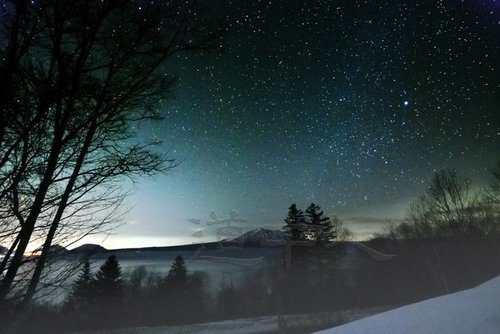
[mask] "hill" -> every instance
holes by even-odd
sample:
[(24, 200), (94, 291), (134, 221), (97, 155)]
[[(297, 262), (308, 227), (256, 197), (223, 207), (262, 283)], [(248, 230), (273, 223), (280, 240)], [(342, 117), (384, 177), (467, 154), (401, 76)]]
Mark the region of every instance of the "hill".
[(80, 254), (89, 254), (102, 253), (107, 252), (107, 249), (99, 245), (95, 244), (84, 244), (80, 246), (75, 248), (70, 251), (71, 253)]
[(69, 252), (69, 250), (62, 246), (57, 244), (53, 245), (49, 248), (49, 254), (54, 255), (63, 255)]
[(209, 243), (189, 244), (185, 245), (169, 246), (158, 246), (146, 247), (128, 248), (124, 248), (108, 250), (106, 251), (119, 252), (149, 252), (172, 251), (193, 251), (197, 250), (201, 245), (207, 249), (216, 249), (219, 242), (207, 242)]

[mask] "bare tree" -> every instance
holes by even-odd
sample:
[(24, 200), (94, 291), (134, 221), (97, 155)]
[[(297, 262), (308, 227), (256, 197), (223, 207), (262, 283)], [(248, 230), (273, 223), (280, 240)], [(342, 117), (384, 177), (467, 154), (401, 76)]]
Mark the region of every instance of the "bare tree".
[(496, 234), (500, 233), (500, 160), (491, 171), (491, 177), (489, 186), (483, 193), (478, 207), (480, 216), (480, 225), (485, 234)]
[[(89, 223), (89, 219), (99, 206), (98, 202), (110, 203), (107, 189), (119, 189), (122, 178), (168, 170), (175, 165), (174, 161), (154, 151), (153, 147), (157, 142), (137, 142), (133, 128), (149, 121), (161, 120), (158, 102), (167, 97), (175, 78), (166, 74), (162, 64), (179, 51), (202, 51), (213, 47), (219, 33), (216, 23), (201, 15), (191, 1), (141, 2), (118, 0), (46, 0), (33, 3), (11, 1), (3, 13), (8, 33), (3, 38), (7, 40), (3, 54), (8, 54), (15, 43), (10, 39), (30, 40), (20, 54), (17, 66), (23, 74), (23, 84), (19, 85), (7, 74), (2, 77), (2, 81), (10, 80), (8, 100), (14, 102), (2, 106), (2, 117), (8, 117), (13, 130), (4, 129), (10, 136), (8, 141), (3, 139), (1, 153), (1, 171), (2, 185), (0, 203), (3, 229), (11, 238), (11, 246), (2, 269), (5, 274), (0, 281), (0, 301), (6, 298), (24, 262), (24, 254), (29, 244), (38, 238), (43, 245), (25, 294), (24, 302), (29, 302), (34, 295), (53, 242), (76, 230), (84, 235), (100, 228), (102, 224)], [(36, 30), (26, 23), (28, 17), (36, 19)], [(105, 205), (101, 212), (105, 216), (111, 207)], [(118, 194), (111, 203), (117, 204), (122, 197)], [(14, 114), (26, 119), (11, 119)]]
[(464, 179), (460, 179), (457, 175), (455, 171), (447, 170), (443, 170), (436, 173), (433, 178), (425, 196), (423, 200), (426, 204), (429, 211), (434, 214), (438, 221), (446, 225), (446, 229), (448, 229), (455, 233), (467, 233), (472, 226), (473, 214), (472, 212), (476, 202), (475, 196), (471, 193), (469, 180)]
[(487, 199), (493, 211), (495, 216), (500, 216), (500, 161), (498, 161), (494, 169), (491, 170), (492, 178), (491, 176), (490, 188), (487, 194)]
[(395, 226), (391, 225), (386, 233), (388, 237), (406, 239), (435, 237), (455, 235), (462, 235), (474, 233), (484, 233), (478, 223), (478, 211), (480, 207), (477, 194), (471, 191), (469, 180), (460, 178), (455, 171), (445, 169), (438, 172), (434, 175), (426, 192), (415, 201), (410, 207), (407, 218), (400, 224)]

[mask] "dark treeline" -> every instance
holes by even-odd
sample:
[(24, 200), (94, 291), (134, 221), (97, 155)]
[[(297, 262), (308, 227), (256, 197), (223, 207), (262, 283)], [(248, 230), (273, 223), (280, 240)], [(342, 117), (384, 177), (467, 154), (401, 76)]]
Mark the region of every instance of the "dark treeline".
[[(285, 270), (284, 266), (269, 267), (252, 273), (238, 281), (221, 279), (215, 292), (211, 287), (208, 275), (203, 272), (191, 272), (179, 255), (167, 275), (161, 276), (140, 267), (131, 272), (127, 279), (123, 278), (116, 258), (112, 256), (96, 273), (91, 273), (87, 264), (83, 268), (63, 306), (59, 308), (32, 307), (24, 317), (31, 319), (17, 326), (18, 332), (26, 333), (37, 332), (50, 333), (87, 331), (148, 326), (179, 325), (255, 317), (269, 315), (310, 314), (327, 311), (333, 312), (374, 307), (394, 307), (471, 287), (499, 274), (500, 262), (500, 236), (479, 236), (466, 238), (411, 240), (374, 239), (366, 244), (381, 251), (398, 254), (394, 260), (386, 262), (376, 262), (347, 243), (340, 243), (328, 249), (309, 247), (295, 249), (290, 270)], [(339, 323), (325, 322), (325, 328)]]
[(442, 238), (487, 235), (500, 235), (500, 160), (491, 172), (491, 181), (486, 189), (474, 190), (469, 179), (459, 176), (456, 171), (445, 169), (436, 173), (432, 179), (425, 193), (411, 204), (406, 220), (398, 225), (392, 225), (379, 236), (394, 239), (413, 239)]
[(93, 274), (88, 258), (84, 263), (80, 273), (63, 304), (58, 306), (47, 306), (33, 305), (27, 310), (23, 311), (22, 319), (30, 319), (29, 322), (17, 322), (13, 327), (15, 332), (21, 332), (25, 333), (36, 332), (50, 333), (89, 330), (98, 330), (146, 325), (185, 324), (205, 321), (215, 314), (211, 310), (213, 297), (209, 291), (209, 278), (204, 272), (189, 272), (182, 256), (177, 256), (167, 275), (162, 277), (156, 273), (147, 271), (144, 267), (139, 267), (133, 270), (125, 280), (118, 260), (115, 255), (111, 255), (98, 271)]
[[(168, 273), (163, 276), (147, 271), (144, 267), (135, 268), (125, 279), (116, 256), (111, 256), (94, 274), (90, 269), (90, 264), (87, 260), (62, 307), (46, 308), (33, 305), (23, 312), (25, 321), (17, 321), (17, 333), (86, 331), (143, 326), (177, 325), (272, 315), (309, 314), (381, 307), (389, 308), (472, 287), (500, 274), (500, 233), (498, 219), (498, 182), (500, 174), (498, 164), (489, 187), (476, 195), (468, 192), (467, 182), (461, 180), (455, 172), (443, 171), (437, 173), (426, 192), (412, 207), (405, 222), (362, 244), (383, 253), (396, 255), (391, 261), (378, 262), (351, 243), (338, 218), (329, 219), (316, 204), (311, 204), (304, 213), (294, 204), (289, 208), (283, 229), (285, 239), (282, 245), (283, 255), (276, 266), (268, 266), (237, 281), (222, 278), (217, 289), (213, 289), (208, 275), (203, 272), (191, 272), (181, 256), (177, 256)], [(325, 327), (341, 323), (342, 318), (325, 319)], [(284, 332), (288, 332), (287, 324), (279, 323)], [(304, 327), (303, 331), (318, 329)]]
[[(161, 276), (142, 267), (137, 268), (124, 278), (117, 258), (112, 254), (96, 273), (91, 272), (89, 260), (85, 262), (64, 303), (59, 307), (33, 306), (24, 313), (23, 318), (31, 321), (16, 323), (16, 331), (25, 333), (38, 332), (49, 332), (96, 331), (105, 329), (144, 326), (179, 325), (259, 316), (321, 311), (327, 309), (339, 309), (341, 306), (334, 290), (338, 290), (343, 280), (339, 279), (340, 272), (333, 266), (334, 262), (318, 266), (318, 261), (310, 261), (308, 265), (306, 257), (315, 255), (308, 247), (308, 253), (300, 255), (300, 251), (295, 252), (298, 261), (293, 261), (292, 270), (287, 271), (282, 267), (269, 267), (253, 273), (236, 282), (222, 277), (215, 292), (211, 287), (208, 275), (203, 272), (190, 272), (182, 257), (177, 256), (167, 275)], [(342, 247), (328, 250), (334, 258), (338, 258)]]
[[(28, 305), (39, 290), (44, 288), (42, 274), (52, 257), (51, 250), (54, 245), (69, 246), (88, 235), (109, 232), (120, 220), (123, 201), (128, 193), (122, 181), (172, 170), (178, 164), (159, 145), (159, 140), (140, 138), (138, 128), (146, 124), (153, 124), (163, 119), (165, 102), (170, 99), (176, 73), (169, 72), (167, 63), (181, 53), (201, 55), (212, 49), (220, 47), (220, 39), (223, 29), (218, 15), (211, 11), (209, 16), (204, 5), (194, 1), (56, 0), (29, 1), (24, 0), (2, 0), (0, 20), (0, 242), (7, 250), (0, 262), (0, 320), (16, 291), (25, 291), (12, 302)], [(38, 256), (29, 263), (25, 259), (25, 254), (34, 245), (39, 245)]]

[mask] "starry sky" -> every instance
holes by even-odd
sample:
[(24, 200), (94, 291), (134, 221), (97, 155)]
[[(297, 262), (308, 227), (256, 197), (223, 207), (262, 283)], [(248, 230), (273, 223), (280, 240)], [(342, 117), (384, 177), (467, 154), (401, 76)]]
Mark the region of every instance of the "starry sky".
[[(140, 125), (138, 136), (142, 139), (161, 139), (164, 143), (159, 148), (182, 163), (171, 173), (137, 181), (127, 202), (130, 209), (120, 227), (103, 242), (106, 247), (123, 247), (180, 244), (215, 240), (214, 228), (206, 224), (212, 210), (224, 218), (234, 209), (247, 220), (242, 229), (281, 225), (291, 202), (304, 209), (311, 201), (319, 204), (327, 214), (340, 216), (360, 239), (380, 230), (387, 218), (396, 221), (404, 217), (408, 204), (423, 192), (434, 172), (443, 168), (451, 168), (472, 179), (474, 187), (479, 188), (487, 182), (490, 170), (500, 158), (500, 2), (493, 0), (434, 1), (406, 0), (399, 1), (319, 0), (209, 1), (210, 14), (223, 17), (226, 27), (221, 48), (203, 55), (179, 54), (162, 69), (179, 77), (171, 99), (163, 104), (165, 120), (161, 123)], [(193, 224), (188, 219), (201, 219), (201, 224)]]

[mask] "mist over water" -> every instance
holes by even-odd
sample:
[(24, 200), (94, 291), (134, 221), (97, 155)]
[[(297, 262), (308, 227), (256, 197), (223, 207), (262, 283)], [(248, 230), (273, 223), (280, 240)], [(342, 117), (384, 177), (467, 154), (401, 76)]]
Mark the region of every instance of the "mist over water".
[[(236, 285), (247, 275), (268, 267), (282, 265), (283, 249), (279, 248), (266, 248), (243, 248), (235, 250), (205, 249), (197, 254), (200, 256), (205, 256), (209, 259), (197, 258), (194, 250), (140, 251), (125, 251), (100, 253), (90, 256), (91, 272), (95, 273), (111, 254), (116, 255), (123, 273), (123, 277), (127, 282), (134, 270), (143, 267), (147, 273), (158, 278), (164, 278), (167, 274), (177, 255), (181, 255), (185, 260), (189, 273), (202, 272), (208, 274), (210, 291), (214, 293), (219, 287), (222, 279), (226, 283), (232, 283)], [(83, 259), (82, 255), (67, 255), (53, 261), (46, 271), (46, 281), (50, 281), (60, 275), (65, 275), (64, 271), (71, 269), (71, 273), (68, 272), (69, 278), (60, 287), (54, 287), (50, 293), (45, 292), (39, 296), (40, 303), (45, 301), (56, 304), (63, 302), (73, 283), (80, 272), (79, 268), (75, 268)], [(237, 265), (239, 259), (259, 259), (256, 263)], [(216, 262), (216, 258), (235, 259), (230, 263)]]

